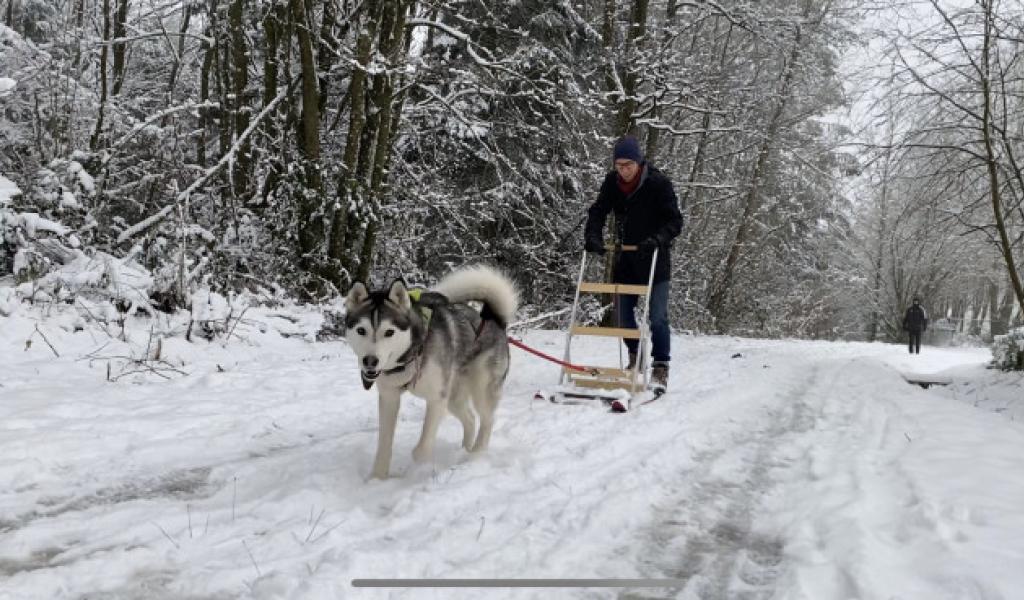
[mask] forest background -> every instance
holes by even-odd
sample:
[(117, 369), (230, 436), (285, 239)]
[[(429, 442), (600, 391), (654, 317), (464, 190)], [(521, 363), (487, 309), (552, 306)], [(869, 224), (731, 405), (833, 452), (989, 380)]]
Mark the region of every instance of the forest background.
[(672, 322), (677, 329), (757, 336), (898, 340), (903, 310), (919, 294), (948, 343), (1006, 333), (1024, 314), (1021, 266), (1024, 255), (1024, 13), (1017, 2), (654, 0), (0, 0), (0, 175), (21, 193), (0, 194), (0, 278), (11, 282), (20, 302), (79, 302), (94, 314), (153, 312), (191, 306), (196, 293), (333, 301), (355, 280), (432, 282), (455, 265), (483, 261), (502, 267), (518, 282), (537, 326), (563, 326), (580, 263), (582, 220), (610, 163), (610, 144), (625, 132), (640, 137), (650, 161), (672, 177), (687, 219), (673, 250)]

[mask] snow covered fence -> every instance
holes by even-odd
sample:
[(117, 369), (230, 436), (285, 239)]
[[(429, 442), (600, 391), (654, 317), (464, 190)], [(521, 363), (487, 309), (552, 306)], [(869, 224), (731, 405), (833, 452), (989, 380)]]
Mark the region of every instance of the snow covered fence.
[(1014, 370), (1024, 370), (1024, 327), (1011, 330), (1008, 334), (995, 337), (992, 347), (993, 359), (993, 365), (998, 368), (1005, 371)]

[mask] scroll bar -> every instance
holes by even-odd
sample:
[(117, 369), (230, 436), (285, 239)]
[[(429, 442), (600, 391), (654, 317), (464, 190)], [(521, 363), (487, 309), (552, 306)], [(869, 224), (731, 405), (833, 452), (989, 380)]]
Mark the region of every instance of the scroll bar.
[(651, 579), (647, 578), (637, 579), (608, 578), (602, 579), (539, 579), (535, 578), (461, 579), (429, 579), (403, 578), (401, 579), (352, 579), (351, 586), (362, 588), (593, 588), (597, 587), (608, 588), (637, 588), (641, 587), (678, 588), (685, 587), (686, 579)]

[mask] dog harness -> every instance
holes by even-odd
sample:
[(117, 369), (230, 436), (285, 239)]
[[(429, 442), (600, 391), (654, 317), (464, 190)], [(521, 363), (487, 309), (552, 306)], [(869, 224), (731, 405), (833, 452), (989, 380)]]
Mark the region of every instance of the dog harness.
[(414, 288), (414, 289), (407, 291), (411, 301), (422, 317), (424, 322), (425, 329), (429, 332), (429, 326), (432, 313), (432, 309), (427, 306), (419, 304), (424, 288)]

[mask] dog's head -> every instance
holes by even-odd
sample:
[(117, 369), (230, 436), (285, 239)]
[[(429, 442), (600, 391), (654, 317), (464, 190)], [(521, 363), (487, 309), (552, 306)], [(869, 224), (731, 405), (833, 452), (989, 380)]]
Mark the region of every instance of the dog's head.
[(357, 281), (349, 291), (346, 300), (346, 339), (357, 356), (364, 388), (369, 389), (381, 373), (400, 366), (400, 359), (413, 347), (413, 327), (417, 319), (408, 291), (400, 280), (395, 280), (387, 290), (369, 291), (363, 283)]

